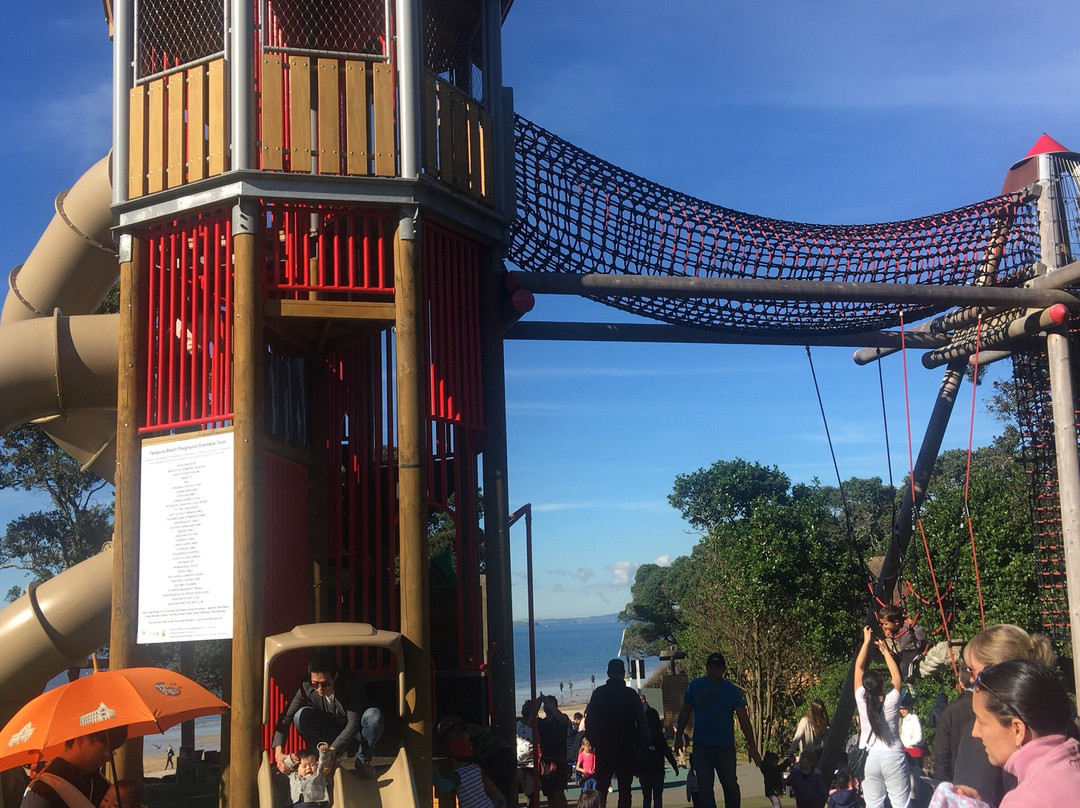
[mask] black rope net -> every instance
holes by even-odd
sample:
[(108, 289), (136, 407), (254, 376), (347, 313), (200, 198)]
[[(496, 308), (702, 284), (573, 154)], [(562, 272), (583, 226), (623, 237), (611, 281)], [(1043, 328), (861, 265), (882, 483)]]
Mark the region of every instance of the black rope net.
[[(943, 213), (899, 222), (858, 225), (825, 225), (790, 222), (742, 213), (682, 194), (631, 173), (582, 150), (520, 116), (516, 116), (516, 166), (517, 212), (508, 259), (528, 271), (952, 285), (1015, 285), (1027, 279), (1039, 252), (1035, 205), (1018, 194), (1002, 196)], [(902, 311), (907, 322), (916, 322), (945, 308), (884, 303), (696, 300), (599, 296), (594, 299), (620, 309), (673, 324), (760, 333), (852, 333), (897, 326)]]

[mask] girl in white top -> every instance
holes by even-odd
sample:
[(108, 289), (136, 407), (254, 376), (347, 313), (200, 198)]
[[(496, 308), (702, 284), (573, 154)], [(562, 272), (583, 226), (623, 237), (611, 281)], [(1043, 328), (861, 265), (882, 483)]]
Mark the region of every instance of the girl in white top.
[(886, 694), (884, 677), (877, 670), (867, 670), (868, 652), (873, 639), (871, 627), (865, 626), (862, 645), (855, 660), (854, 682), (855, 698), (860, 720), (859, 746), (868, 750), (862, 784), (867, 808), (883, 808), (887, 794), (892, 808), (908, 808), (910, 796), (910, 781), (907, 758), (898, 734), (899, 710), (902, 682), (899, 669), (883, 639), (874, 643), (882, 654), (890, 673), (892, 688)]

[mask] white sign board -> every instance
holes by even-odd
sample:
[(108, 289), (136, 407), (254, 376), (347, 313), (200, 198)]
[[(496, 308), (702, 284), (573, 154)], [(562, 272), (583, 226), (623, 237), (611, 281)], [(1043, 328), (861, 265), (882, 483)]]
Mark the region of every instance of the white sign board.
[(234, 435), (229, 429), (143, 442), (141, 452), (140, 545), (137, 643), (143, 644), (226, 638), (232, 637), (233, 593), (233, 557)]

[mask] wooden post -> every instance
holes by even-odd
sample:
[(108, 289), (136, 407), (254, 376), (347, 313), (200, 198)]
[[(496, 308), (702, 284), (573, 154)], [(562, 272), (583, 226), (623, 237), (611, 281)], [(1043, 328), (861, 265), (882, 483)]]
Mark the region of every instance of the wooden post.
[(489, 251), (489, 258), (481, 267), (481, 361), (485, 426), (483, 450), (483, 478), (488, 636), (494, 655), (488, 659), (492, 721), (500, 736), (508, 743), (513, 739), (516, 713), (509, 517), (507, 474), (506, 412), (502, 307), (502, 262)]
[(259, 204), (243, 199), (233, 210), (233, 265), (234, 301), (233, 346), (234, 475), (235, 481), (234, 516), (234, 574), (230, 749), (228, 802), (237, 808), (258, 805), (257, 776), (261, 750), (261, 700), (263, 625), (262, 614), (263, 547), (261, 525), (262, 431), (262, 393), (264, 348), (262, 310), (262, 267), (258, 248)]
[[(140, 461), (139, 416), (145, 401), (144, 374), (139, 370), (145, 368), (145, 327), (147, 306), (145, 297), (146, 257), (143, 241), (124, 234), (120, 240), (120, 322), (115, 483), (115, 511), (113, 548), (112, 608), (110, 622), (110, 667), (117, 668), (141, 664), (142, 658), (136, 643), (138, 607)], [(141, 778), (143, 773), (142, 738), (128, 742), (116, 757), (121, 778)]]
[[(1072, 375), (1071, 346), (1067, 326), (1047, 332), (1046, 345), (1050, 385), (1059, 494), (1062, 537), (1066, 570), (1066, 588), (1072, 648), (1080, 647), (1080, 458), (1077, 441), (1075, 391)], [(1049, 276), (1067, 263), (1063, 251), (1064, 240), (1060, 201), (1059, 176), (1051, 154), (1039, 155), (1039, 180), (1043, 187), (1038, 202), (1041, 256)], [(1080, 655), (1073, 653), (1074, 682), (1080, 682)]]
[(429, 616), (426, 453), (426, 363), (418, 211), (403, 208), (395, 236), (395, 268), (396, 364), (398, 411), (398, 494), (401, 584), (401, 632), (405, 640), (406, 703), (407, 711), (404, 742), (412, 767), (421, 806), (432, 806), (432, 672), (429, 638)]

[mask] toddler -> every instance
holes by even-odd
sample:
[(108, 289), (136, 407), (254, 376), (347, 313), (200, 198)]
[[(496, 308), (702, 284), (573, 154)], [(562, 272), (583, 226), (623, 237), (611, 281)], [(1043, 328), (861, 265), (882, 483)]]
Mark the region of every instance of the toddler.
[(796, 803), (797, 808), (823, 808), (828, 792), (821, 774), (815, 767), (817, 763), (817, 757), (812, 750), (806, 750), (800, 755), (797, 768), (792, 768), (786, 779), (786, 783), (792, 790)]
[[(330, 754), (328, 749), (315, 749), (307, 748), (289, 755), (285, 765), (292, 770), (289, 775), (291, 805), (307, 808), (329, 808), (329, 796), (327, 782), (322, 770), (330, 766)], [(326, 743), (319, 746), (326, 747)]]
[(790, 757), (781, 763), (778, 753), (769, 751), (765, 754), (760, 768), (764, 779), (764, 793), (771, 801), (773, 808), (782, 808), (780, 799), (783, 795), (784, 789), (784, 774), (790, 766), (792, 761)]
[(828, 808), (865, 808), (865, 802), (857, 789), (857, 783), (847, 769), (839, 769), (836, 774), (833, 783), (833, 790), (828, 797)]

